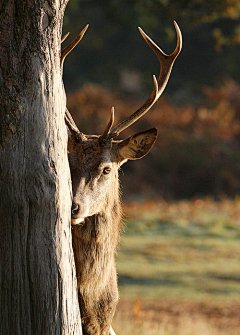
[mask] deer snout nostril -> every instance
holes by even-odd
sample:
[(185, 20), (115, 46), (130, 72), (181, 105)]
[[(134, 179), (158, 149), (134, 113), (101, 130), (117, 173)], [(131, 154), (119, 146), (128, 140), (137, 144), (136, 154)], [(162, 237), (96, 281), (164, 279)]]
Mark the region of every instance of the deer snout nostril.
[(73, 216), (77, 214), (79, 210), (79, 205), (72, 203), (71, 214)]

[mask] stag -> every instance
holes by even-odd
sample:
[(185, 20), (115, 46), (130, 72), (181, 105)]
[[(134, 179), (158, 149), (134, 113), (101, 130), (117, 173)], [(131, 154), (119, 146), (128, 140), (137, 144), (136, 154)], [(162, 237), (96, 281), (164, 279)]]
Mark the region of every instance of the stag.
[[(123, 140), (115, 139), (122, 131), (134, 123), (148, 111), (160, 97), (168, 81), (173, 64), (182, 47), (182, 37), (178, 25), (174, 22), (177, 35), (177, 46), (172, 54), (167, 55), (139, 28), (141, 34), (147, 43), (157, 56), (159, 60), (161, 68), (158, 80), (153, 76), (154, 85), (152, 93), (143, 105), (129, 117), (114, 127), (114, 111), (112, 107), (110, 120), (102, 135), (86, 135), (78, 129), (68, 110), (66, 110), (65, 119), (69, 131), (68, 154), (72, 183), (72, 207), (71, 211), (72, 241), (76, 267), (80, 311), (81, 311), (83, 335), (105, 335), (114, 334), (111, 325), (112, 320), (118, 300), (117, 275), (115, 261), (115, 254), (121, 228), (121, 205), (119, 193), (119, 184), (118, 171), (121, 165), (130, 160), (140, 159), (148, 153), (155, 142), (157, 137), (157, 129), (153, 128), (133, 135)], [(61, 67), (66, 56), (82, 38), (88, 26), (86, 26), (83, 30), (67, 47), (62, 50), (61, 59)]]

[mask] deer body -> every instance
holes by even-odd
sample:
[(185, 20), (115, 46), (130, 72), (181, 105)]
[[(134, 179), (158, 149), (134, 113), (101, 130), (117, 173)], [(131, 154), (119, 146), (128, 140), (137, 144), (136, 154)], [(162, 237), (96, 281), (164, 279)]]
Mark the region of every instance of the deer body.
[[(105, 335), (114, 334), (111, 324), (118, 299), (117, 274), (115, 263), (115, 253), (121, 227), (121, 209), (119, 189), (118, 171), (121, 165), (129, 160), (133, 160), (141, 158), (147, 154), (157, 139), (157, 129), (153, 128), (143, 132), (135, 134), (128, 138), (118, 141), (113, 139), (121, 132), (147, 112), (158, 99), (166, 86), (173, 64), (181, 49), (181, 33), (175, 22), (178, 41), (175, 51), (169, 56), (163, 53), (153, 41), (141, 30), (140, 31), (146, 41), (157, 55), (161, 64), (161, 70), (158, 80), (154, 77), (154, 88), (152, 93), (145, 103), (129, 117), (112, 129), (114, 118), (114, 109), (112, 108), (110, 120), (102, 136), (86, 135), (79, 131), (67, 109), (65, 118), (69, 133), (68, 150), (69, 163), (72, 181), (72, 191), (73, 195), (71, 220), (72, 226), (72, 239), (78, 285), (79, 299), (83, 330), (83, 335)], [(86, 29), (86, 27), (69, 46), (62, 50), (62, 63), (65, 57), (81, 39)]]
[[(107, 192), (99, 186), (98, 194), (94, 194), (94, 186), (98, 183), (99, 175), (99, 170), (103, 170), (105, 165), (110, 163), (110, 159), (108, 151), (101, 147), (97, 140), (84, 145), (85, 153), (80, 156), (84, 160), (77, 166), (81, 166), (84, 170), (79, 174), (83, 176), (79, 184), (81, 189), (77, 188), (73, 190), (73, 200), (80, 204), (85, 197), (85, 193), (89, 195), (86, 201), (92, 204), (89, 209), (90, 215), (78, 224), (72, 226), (73, 246), (78, 283), (79, 297), (79, 301), (82, 318), (83, 330), (83, 334), (109, 334), (111, 324), (118, 298), (117, 280), (115, 262), (114, 258), (120, 229), (121, 209), (119, 197), (119, 188), (117, 168), (114, 166), (112, 175), (103, 175), (102, 178), (108, 178), (104, 186), (107, 187)], [(84, 215), (88, 209), (88, 205), (86, 202), (82, 211)], [(71, 169), (72, 175), (72, 179), (75, 181), (76, 171)], [(92, 156), (92, 151), (86, 152), (94, 147), (96, 156)], [(72, 155), (70, 153), (69, 158), (71, 168)], [(88, 162), (86, 171), (85, 169), (85, 158)], [(94, 206), (98, 213), (93, 213)], [(97, 161), (93, 160), (97, 157)]]
[(115, 253), (121, 227), (121, 208), (119, 196), (118, 168), (128, 159), (135, 159), (146, 154), (151, 148), (157, 137), (157, 129), (151, 129), (146, 132), (139, 133), (123, 141), (109, 141), (101, 137), (81, 135), (80, 143), (68, 143), (74, 147), (69, 154), (69, 161), (72, 180), (73, 197), (72, 216), (72, 235), (79, 294), (79, 303), (82, 316), (83, 334), (108, 335), (118, 299), (117, 276), (115, 262)]

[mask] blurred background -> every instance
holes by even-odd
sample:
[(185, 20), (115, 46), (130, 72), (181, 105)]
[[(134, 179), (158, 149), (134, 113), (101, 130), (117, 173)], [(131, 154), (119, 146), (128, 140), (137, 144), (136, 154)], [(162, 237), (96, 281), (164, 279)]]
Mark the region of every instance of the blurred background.
[(109, 118), (111, 106), (115, 106), (116, 122), (120, 121), (137, 109), (150, 94), (153, 86), (152, 75), (159, 75), (159, 64), (156, 57), (138, 32), (137, 26), (141, 26), (166, 53), (172, 53), (176, 44), (176, 35), (172, 20), (177, 20), (183, 35), (183, 49), (174, 66), (167, 88), (159, 101), (149, 113), (122, 135), (126, 136), (151, 127), (157, 127), (159, 131), (158, 141), (148, 156), (140, 161), (128, 164), (123, 167), (125, 174), (122, 179), (124, 199), (133, 199), (137, 197), (152, 198), (177, 199), (211, 195), (217, 198), (223, 194), (233, 197), (240, 192), (240, 157), (239, 153), (240, 129), (240, 2), (232, 0), (213, 1), (201, 0), (192, 1), (148, 0), (144, 1), (136, 0), (94, 1), (70, 0), (66, 12), (63, 32), (72, 32), (64, 46), (89, 22), (90, 26), (79, 46), (67, 58), (64, 68), (64, 82), (68, 97), (68, 106), (81, 130), (87, 133), (102, 133)]
[(126, 228), (120, 244), (117, 260), (121, 298), (114, 324), (117, 334), (156, 334), (173, 335), (224, 334), (240, 334), (240, 274), (239, 270), (240, 252), (240, 85), (240, 4), (239, 0), (86, 0), (70, 0), (65, 13), (63, 33), (72, 32), (62, 47), (69, 43), (88, 22), (90, 26), (81, 42), (67, 58), (64, 65), (64, 82), (68, 100), (68, 107), (80, 129), (87, 134), (102, 134), (108, 121), (111, 107), (115, 107), (115, 124), (134, 112), (149, 96), (153, 88), (152, 75), (159, 75), (159, 64), (157, 58), (142, 38), (138, 31), (138, 25), (167, 53), (171, 53), (177, 44), (173, 20), (177, 21), (183, 35), (183, 49), (176, 61), (168, 85), (158, 103), (140, 120), (120, 135), (124, 137), (155, 126), (159, 131), (157, 142), (148, 155), (141, 160), (127, 163), (120, 173), (123, 195)]

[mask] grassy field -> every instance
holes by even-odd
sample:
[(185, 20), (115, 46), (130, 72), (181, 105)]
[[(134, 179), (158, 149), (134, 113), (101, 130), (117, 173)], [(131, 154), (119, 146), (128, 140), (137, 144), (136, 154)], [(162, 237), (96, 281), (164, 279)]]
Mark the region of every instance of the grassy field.
[(125, 205), (125, 232), (122, 237), (117, 257), (117, 265), (119, 277), (120, 301), (114, 322), (114, 326), (118, 335), (135, 334), (191, 335), (206, 334), (240, 334), (240, 199), (232, 201), (225, 199), (219, 202), (215, 202), (210, 199), (166, 203), (162, 201), (157, 203), (149, 202), (138, 204), (134, 203)]

